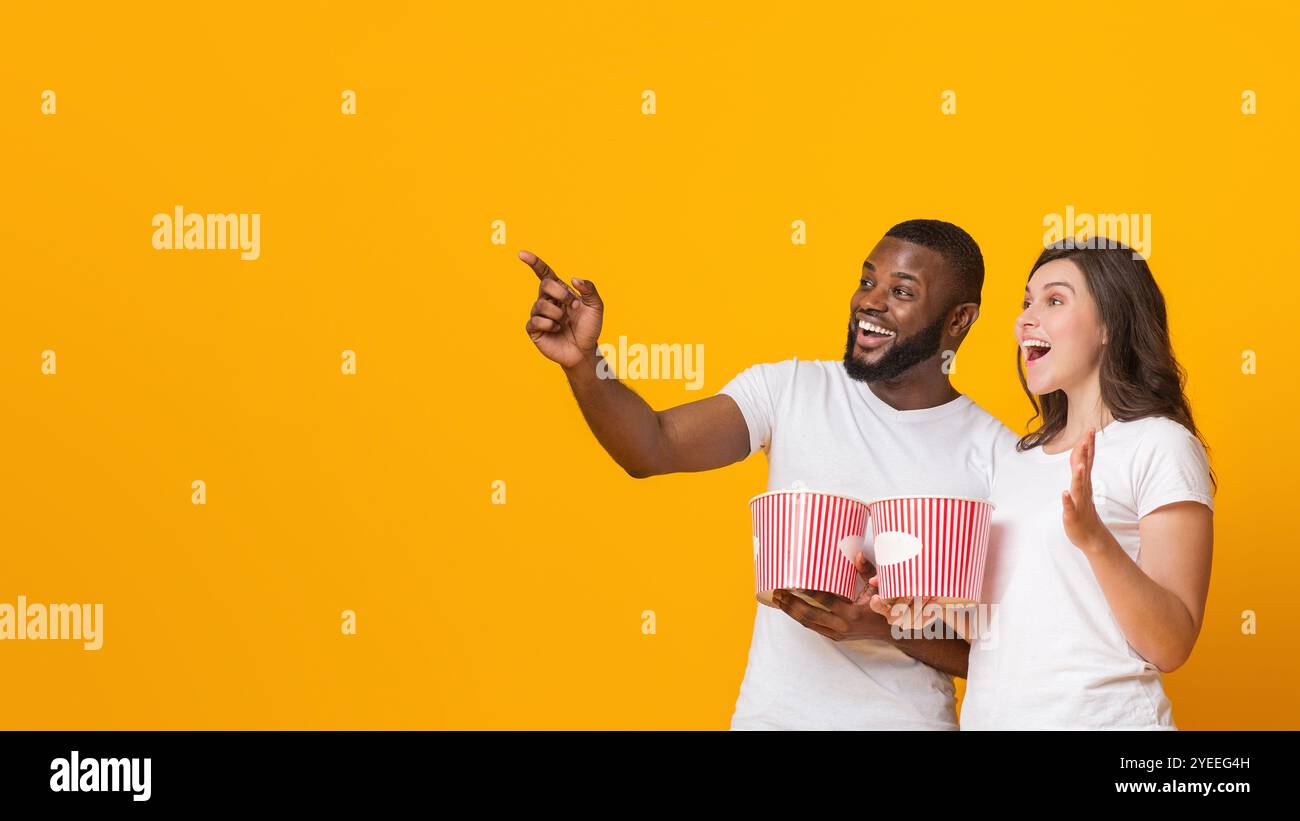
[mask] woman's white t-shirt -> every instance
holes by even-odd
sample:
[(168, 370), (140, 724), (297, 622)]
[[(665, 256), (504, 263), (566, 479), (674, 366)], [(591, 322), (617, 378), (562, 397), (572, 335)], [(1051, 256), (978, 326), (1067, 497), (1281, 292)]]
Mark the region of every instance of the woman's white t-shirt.
[[(960, 714), (960, 729), (1175, 729), (1171, 705), (1164, 692), (1159, 671), (1128, 645), (1084, 554), (1065, 536), (1061, 495), (1070, 485), (1070, 451), (1047, 455), (1040, 447), (1001, 458), (994, 486), (994, 512), (982, 599), (988, 618), (972, 638), (967, 684)], [(1100, 517), (1130, 558), (1140, 562), (1139, 520), (1164, 505), (1193, 500), (1214, 510), (1208, 462), (1200, 441), (1182, 425), (1161, 416), (1126, 422), (1114, 421), (1097, 434), (1092, 478), (1094, 499)]]

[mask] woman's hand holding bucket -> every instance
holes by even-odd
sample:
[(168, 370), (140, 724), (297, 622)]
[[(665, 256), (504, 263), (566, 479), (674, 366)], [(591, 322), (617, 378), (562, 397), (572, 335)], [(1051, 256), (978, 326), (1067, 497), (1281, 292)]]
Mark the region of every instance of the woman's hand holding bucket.
[(876, 588), (877, 579), (874, 574), (868, 581), (872, 593), (868, 602), (872, 610), (884, 617), (890, 625), (906, 631), (921, 631), (941, 615), (941, 606), (934, 606), (940, 597), (917, 598), (912, 600), (896, 599), (888, 602), (880, 597)]

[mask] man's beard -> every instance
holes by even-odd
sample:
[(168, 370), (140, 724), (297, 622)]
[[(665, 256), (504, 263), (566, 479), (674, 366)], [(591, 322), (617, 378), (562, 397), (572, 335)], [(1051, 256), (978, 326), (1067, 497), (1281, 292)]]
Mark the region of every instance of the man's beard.
[(895, 379), (912, 367), (936, 355), (940, 349), (946, 317), (946, 312), (932, 324), (908, 338), (894, 341), (886, 354), (876, 364), (867, 364), (854, 357), (855, 341), (858, 332), (857, 319), (851, 319), (844, 357), (844, 363), (848, 375), (855, 380), (870, 382)]

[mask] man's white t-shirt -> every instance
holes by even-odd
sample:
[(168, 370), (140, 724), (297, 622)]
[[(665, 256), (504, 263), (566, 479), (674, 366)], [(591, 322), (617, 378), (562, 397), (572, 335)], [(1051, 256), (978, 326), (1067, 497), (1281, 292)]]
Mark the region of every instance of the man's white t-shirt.
[[(1159, 671), (1132, 649), (1115, 619), (1085, 555), (1067, 538), (1062, 522), (1062, 492), (1070, 487), (1070, 451), (1048, 455), (1039, 447), (1003, 458), (996, 478), (990, 548), (982, 599), (991, 605), (988, 623), (972, 639), (968, 676), (961, 712), (961, 729), (1175, 729), (1171, 705), (1164, 692)], [(1097, 434), (1092, 478), (1094, 502), (1101, 518), (1130, 558), (1140, 562), (1139, 520), (1162, 506), (1183, 501), (1199, 502), (1214, 510), (1208, 465), (1204, 447), (1184, 426), (1163, 417), (1153, 417), (1128, 422), (1114, 421)]]
[[(866, 384), (849, 378), (842, 361), (789, 361), (755, 365), (740, 373), (720, 391), (736, 400), (749, 429), (752, 451), (765, 450), (769, 461), (768, 491), (801, 486), (869, 501), (886, 496), (924, 494), (990, 498), (996, 461), (1014, 449), (1015, 435), (964, 395), (938, 407), (899, 412), (877, 397)], [(748, 662), (731, 725), (733, 729), (955, 729), (956, 725), (953, 679), (882, 641), (862, 640), (835, 642), (807, 628), (780, 610), (758, 603)], [(875, 556), (868, 527), (866, 555), (874, 564)]]

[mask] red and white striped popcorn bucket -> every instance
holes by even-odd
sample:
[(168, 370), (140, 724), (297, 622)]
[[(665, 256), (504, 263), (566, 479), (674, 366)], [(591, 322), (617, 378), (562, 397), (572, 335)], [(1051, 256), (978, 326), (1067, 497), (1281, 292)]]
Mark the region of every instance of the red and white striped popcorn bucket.
[(991, 515), (995, 506), (989, 501), (957, 497), (910, 496), (881, 499), (870, 503), (879, 594), (884, 600), (932, 596), (947, 604), (973, 604), (979, 602), (987, 554)]
[(815, 605), (816, 601), (800, 595), (801, 591), (822, 591), (853, 599), (858, 583), (858, 575), (852, 559), (864, 549), (868, 510), (866, 502), (825, 492), (797, 489), (764, 493), (750, 499), (757, 600), (773, 607), (772, 592), (778, 589), (789, 590)]

